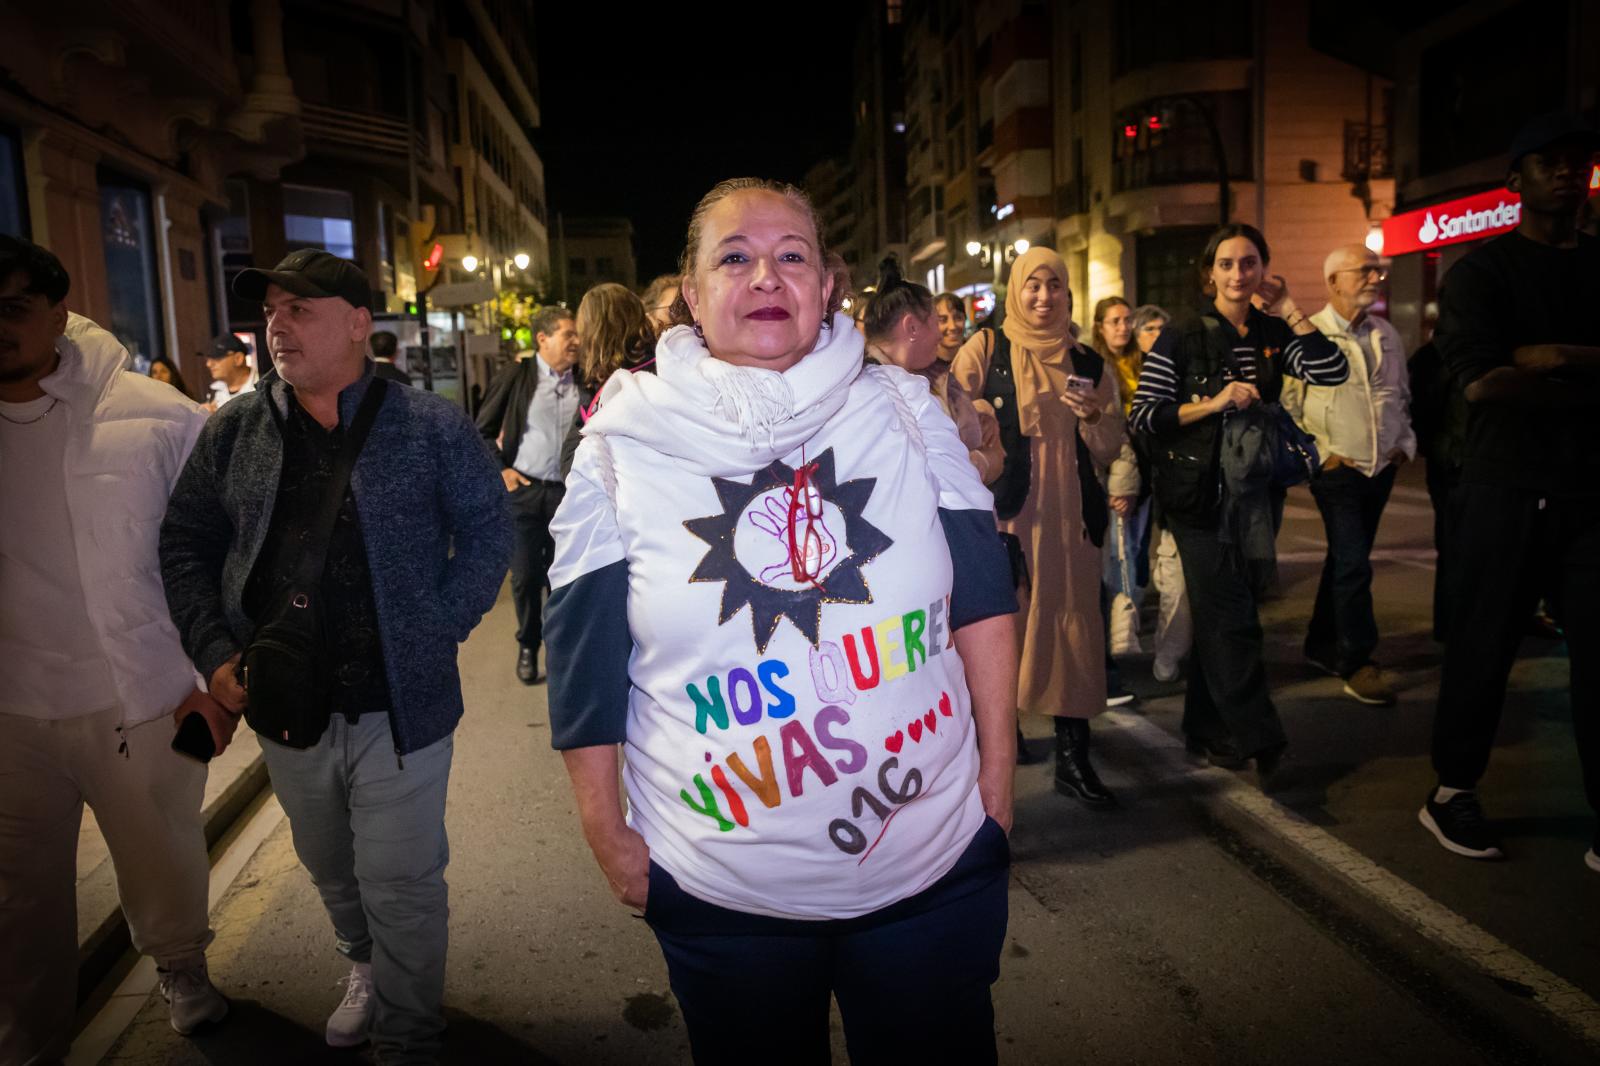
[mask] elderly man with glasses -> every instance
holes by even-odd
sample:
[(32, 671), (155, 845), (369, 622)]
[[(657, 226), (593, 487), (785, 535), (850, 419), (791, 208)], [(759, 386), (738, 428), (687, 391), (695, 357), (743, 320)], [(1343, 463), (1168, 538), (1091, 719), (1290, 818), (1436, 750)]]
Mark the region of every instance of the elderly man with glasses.
[(1330, 302), (1310, 320), (1342, 350), (1352, 370), (1346, 382), (1335, 386), (1307, 385), (1296, 379), (1286, 379), (1282, 402), (1306, 431), (1314, 435), (1324, 464), (1310, 488), (1323, 518), (1328, 549), (1305, 645), (1305, 655), (1315, 666), (1343, 679), (1344, 693), (1361, 703), (1388, 706), (1397, 700), (1391, 681), (1372, 658), (1379, 640), (1371, 593), (1372, 571), (1370, 556), (1379, 522), (1400, 465), (1416, 455), (1416, 438), (1410, 423), (1407, 359), (1398, 331), (1385, 319), (1370, 312), (1387, 274), (1373, 253), (1359, 244), (1331, 251), (1323, 266)]

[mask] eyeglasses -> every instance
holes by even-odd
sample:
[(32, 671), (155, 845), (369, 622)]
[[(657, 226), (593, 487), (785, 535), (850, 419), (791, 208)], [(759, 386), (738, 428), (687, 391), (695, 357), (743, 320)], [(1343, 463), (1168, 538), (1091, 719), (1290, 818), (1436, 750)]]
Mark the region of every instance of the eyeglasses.
[(823, 567), (823, 543), (818, 524), (823, 515), (823, 497), (811, 480), (816, 467), (814, 463), (801, 466), (795, 470), (793, 485), (789, 492), (787, 533), (791, 571), (794, 581), (820, 587), (819, 580)]
[(1362, 267), (1342, 269), (1334, 272), (1335, 275), (1346, 273), (1356, 273), (1366, 276), (1370, 276), (1380, 283), (1388, 278), (1388, 270), (1377, 266), (1367, 265)]

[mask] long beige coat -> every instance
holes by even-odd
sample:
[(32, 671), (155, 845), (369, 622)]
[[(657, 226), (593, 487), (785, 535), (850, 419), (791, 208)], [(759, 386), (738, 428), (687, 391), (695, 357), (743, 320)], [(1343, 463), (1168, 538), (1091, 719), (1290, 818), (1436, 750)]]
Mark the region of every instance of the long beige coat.
[[(1032, 438), (1032, 483), (1024, 509), (1000, 526), (1020, 538), (1031, 576), (1031, 587), (1019, 590), (1018, 632), (1021, 651), (1018, 704), (1023, 712), (1088, 719), (1106, 709), (1105, 633), (1100, 604), (1101, 550), (1089, 538), (1083, 521), (1074, 434), (1081, 435), (1096, 463), (1106, 467), (1118, 456), (1125, 434), (1125, 416), (1112, 370), (1107, 366), (1094, 395), (1102, 415), (1092, 426), (1081, 423), (1064, 402), (1041, 397), (1041, 435)], [(993, 342), (989, 331), (980, 331), (961, 348), (952, 363), (953, 378), (972, 396), (982, 396)], [(1066, 391), (1066, 372), (1047, 368), (1053, 397)]]

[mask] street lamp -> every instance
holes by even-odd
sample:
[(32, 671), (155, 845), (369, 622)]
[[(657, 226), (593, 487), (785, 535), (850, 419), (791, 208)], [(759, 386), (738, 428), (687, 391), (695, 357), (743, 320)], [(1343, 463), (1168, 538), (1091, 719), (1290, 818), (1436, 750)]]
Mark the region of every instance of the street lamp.
[(518, 270), (526, 270), (531, 260), (529, 255), (524, 252), (518, 252), (513, 258), (513, 262)]
[(477, 257), (469, 254), (462, 257), (461, 262), (462, 269), (469, 273), (475, 272), (479, 265), (479, 261)]
[(969, 240), (965, 246), (966, 252), (971, 256), (977, 256), (981, 253), (983, 246), (978, 240)]
[(1030, 242), (1024, 238), (1020, 238), (1015, 241), (1013, 246), (1015, 253), (1019, 256), (1024, 254), (1030, 249)]

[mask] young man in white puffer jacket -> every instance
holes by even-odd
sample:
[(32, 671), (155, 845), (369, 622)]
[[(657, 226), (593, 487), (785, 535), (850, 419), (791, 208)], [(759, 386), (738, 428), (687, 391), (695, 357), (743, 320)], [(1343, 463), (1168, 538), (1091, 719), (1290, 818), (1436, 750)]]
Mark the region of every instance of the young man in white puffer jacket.
[(226, 1015), (228, 1005), (207, 977), (209, 863), (200, 812), (207, 768), (171, 750), (177, 719), (194, 710), (206, 717), (219, 751), (232, 736), (234, 718), (201, 691), (168, 612), (158, 566), (157, 537), (169, 494), (207, 414), (169, 385), (127, 371), (128, 354), (114, 336), (65, 307), (70, 279), (53, 253), (16, 237), (0, 237), (0, 945), (0, 1066), (58, 1060), (69, 1050), (77, 993), (76, 849), (84, 804), (92, 808), (115, 864), (120, 898), (135, 946), (156, 959), (174, 1027), (183, 1034)]

